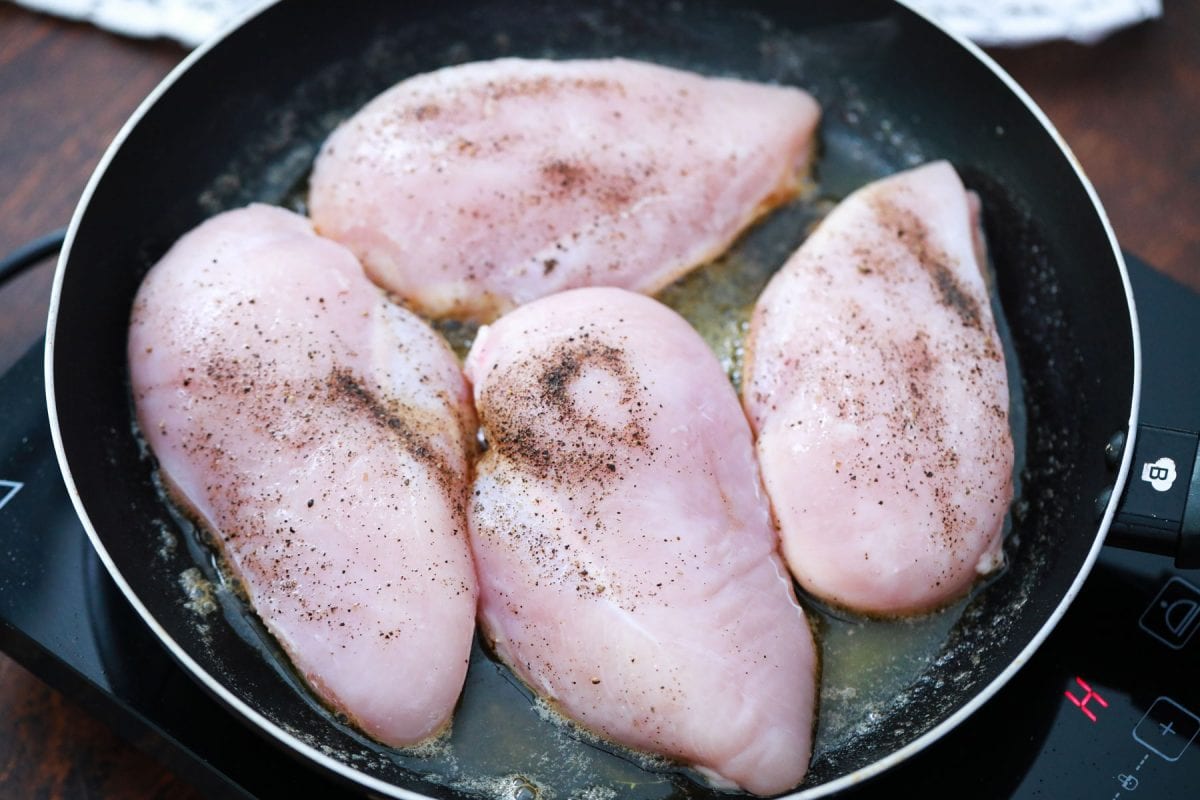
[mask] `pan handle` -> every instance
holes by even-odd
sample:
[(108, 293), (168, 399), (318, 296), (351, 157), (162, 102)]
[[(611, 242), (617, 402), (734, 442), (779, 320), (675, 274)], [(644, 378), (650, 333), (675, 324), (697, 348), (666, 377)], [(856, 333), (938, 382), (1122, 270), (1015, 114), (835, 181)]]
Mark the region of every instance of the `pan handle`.
[[(1128, 549), (1173, 556), (1177, 567), (1188, 569), (1200, 568), (1200, 433), (1139, 424), (1130, 476), (1107, 535), (1106, 544)], [(1112, 465), (1119, 463), (1125, 442), (1125, 433), (1119, 433), (1107, 444), (1106, 455)], [(1108, 487), (1097, 499), (1097, 510), (1101, 516), (1111, 500), (1112, 488)]]

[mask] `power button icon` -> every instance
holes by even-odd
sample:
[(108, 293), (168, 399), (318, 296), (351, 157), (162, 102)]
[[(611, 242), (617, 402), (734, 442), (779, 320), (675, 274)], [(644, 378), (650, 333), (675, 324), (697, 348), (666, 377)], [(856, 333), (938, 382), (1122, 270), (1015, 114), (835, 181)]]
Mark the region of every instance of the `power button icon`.
[(1172, 649), (1182, 649), (1187, 643), (1200, 625), (1200, 589), (1178, 577), (1172, 577), (1162, 588), (1139, 619), (1139, 627)]

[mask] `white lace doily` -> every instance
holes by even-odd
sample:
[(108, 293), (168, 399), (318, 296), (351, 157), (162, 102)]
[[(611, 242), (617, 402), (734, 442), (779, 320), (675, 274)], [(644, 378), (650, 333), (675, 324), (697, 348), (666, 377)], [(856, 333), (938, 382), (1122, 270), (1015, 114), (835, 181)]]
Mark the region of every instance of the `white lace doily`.
[[(1161, 15), (1161, 0), (907, 0), (910, 4), (963, 35), (985, 45), (1014, 45), (1061, 38), (1088, 43), (1099, 40), (1116, 29)], [(230, 20), (265, 0), (15, 0), (20, 4), (39, 11), (92, 22), (100, 27), (131, 36), (172, 38), (189, 45), (195, 45), (214, 33)]]
[(952, 30), (982, 45), (1017, 45), (1057, 39), (1068, 39), (1083, 43), (1094, 43), (1118, 29), (1162, 15), (1161, 0), (907, 0), (908, 4), (920, 10)]
[(13, 0), (19, 4), (34, 10), (78, 20), (85, 20), (109, 31), (140, 38), (170, 38), (189, 46), (195, 46), (217, 32), (228, 22), (254, 6), (266, 4), (267, 0)]

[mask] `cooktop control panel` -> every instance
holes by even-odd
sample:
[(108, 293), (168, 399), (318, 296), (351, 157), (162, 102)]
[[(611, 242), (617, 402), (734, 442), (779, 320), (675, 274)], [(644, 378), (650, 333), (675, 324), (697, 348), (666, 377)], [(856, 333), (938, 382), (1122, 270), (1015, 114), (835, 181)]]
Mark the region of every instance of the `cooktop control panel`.
[(1031, 768), (1022, 785), (1032, 797), (1045, 767), (1069, 777), (1072, 796), (1095, 798), (1200, 798), (1200, 640), (1193, 635), (1200, 624), (1200, 575), (1175, 574), (1162, 570), (1160, 560), (1122, 553), (1109, 555), (1093, 574), (1068, 625), (1069, 636), (1055, 640), (1046, 654), (1065, 669), (1066, 684), (1049, 746), (1061, 754), (1062, 765)]
[(847, 796), (857, 798), (884, 797), (886, 789), (940, 796), (952, 785), (962, 797), (1103, 800), (1177, 800), (1200, 798), (1200, 635), (1200, 573), (1174, 571), (1163, 558), (1109, 549), (1104, 552), (1076, 602), (1050, 638), (1011, 683), (960, 728), (884, 778)]

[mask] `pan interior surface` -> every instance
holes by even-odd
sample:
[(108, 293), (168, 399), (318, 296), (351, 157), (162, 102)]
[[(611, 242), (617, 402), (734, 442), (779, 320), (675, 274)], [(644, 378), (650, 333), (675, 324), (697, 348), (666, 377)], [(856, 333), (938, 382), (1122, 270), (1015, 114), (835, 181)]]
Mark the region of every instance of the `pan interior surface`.
[[(342, 764), (347, 774), (433, 797), (512, 796), (533, 788), (543, 797), (720, 797), (669, 767), (598, 743), (549, 719), (524, 687), (477, 646), (452, 737), (419, 753), (402, 753), (374, 744), (327, 711), (306, 691), (189, 524), (163, 504), (150, 461), (134, 435), (125, 366), (125, 340), (132, 297), (146, 271), (182, 233), (217, 212), (255, 201), (300, 205), (307, 172), (325, 135), (370, 98), (405, 77), (455, 63), (501, 57), (631, 57), (694, 70), (800, 86), (820, 100), (824, 115), (814, 194), (780, 211), (740, 241), (732, 254), (665, 292), (664, 300), (685, 307), (695, 293), (718, 294), (732, 311), (743, 306), (830, 204), (871, 179), (933, 159), (948, 158), (982, 199), (998, 298), (1011, 329), (1007, 344), (1021, 368), (1014, 393), (1025, 454), (1002, 573), (948, 613), (916, 622), (860, 624), (816, 609), (827, 638), (861, 628), (899, 677), (855, 715), (855, 693), (824, 696), (818, 750), (803, 788), (816, 787), (866, 768), (935, 729), (994, 683), (1045, 625), (1086, 561), (1097, 535), (1090, 499), (1112, 479), (1103, 460), (1103, 443), (1128, 422), (1133, 357), (1124, 289), (1102, 222), (1054, 138), (984, 65), (936, 29), (893, 3), (856, 3), (854, 9), (605, 0), (584, 6), (542, 3), (365, 4), (352, 16), (333, 2), (284, 2), (251, 19), (184, 70), (120, 142), (80, 213), (52, 319), (54, 398), (66, 469), (86, 510), (85, 523), (130, 592), (214, 688), (242, 700), (273, 728), (273, 735)], [(710, 302), (706, 334), (734, 371), (736, 345), (721, 353), (721, 320), (713, 321)], [(731, 292), (729, 274), (752, 276)]]

